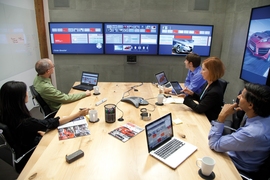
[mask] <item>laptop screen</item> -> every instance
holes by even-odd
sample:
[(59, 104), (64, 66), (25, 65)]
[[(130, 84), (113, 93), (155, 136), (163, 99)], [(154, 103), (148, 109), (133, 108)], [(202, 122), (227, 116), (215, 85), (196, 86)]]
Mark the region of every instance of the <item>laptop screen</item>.
[(160, 72), (156, 74), (155, 75), (156, 78), (159, 85), (164, 85), (168, 83), (168, 80), (166, 76), (164, 71), (163, 71), (161, 72)]
[(98, 75), (98, 73), (84, 72), (86, 71), (82, 72), (81, 84), (84, 84), (96, 86), (98, 82), (99, 73)]
[(146, 135), (148, 148), (148, 152), (150, 152), (155, 149), (159, 147), (163, 144), (168, 141), (173, 137), (173, 133), (172, 120), (171, 113), (168, 114), (150, 123), (145, 126)]

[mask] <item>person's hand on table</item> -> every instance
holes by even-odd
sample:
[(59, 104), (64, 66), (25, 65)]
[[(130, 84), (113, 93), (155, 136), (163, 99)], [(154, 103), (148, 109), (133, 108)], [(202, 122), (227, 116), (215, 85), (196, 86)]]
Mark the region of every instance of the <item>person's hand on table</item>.
[(85, 92), (86, 96), (90, 96), (91, 94), (92, 93), (88, 90), (86, 91)]
[(82, 109), (78, 112), (79, 114), (79, 116), (85, 116), (89, 114), (89, 110), (91, 109), (88, 108), (84, 108)]
[(164, 88), (164, 93), (166, 94), (170, 94), (172, 91), (172, 89), (170, 88)]
[[(195, 93), (186, 87), (180, 92), (183, 92), (184, 94), (193, 95)], [(185, 97), (185, 96), (184, 95), (184, 97)]]
[(176, 96), (184, 98), (186, 97), (186, 94), (184, 93), (182, 93)]
[(43, 131), (38, 131), (37, 133), (42, 136), (46, 135), (45, 134), (45, 132)]

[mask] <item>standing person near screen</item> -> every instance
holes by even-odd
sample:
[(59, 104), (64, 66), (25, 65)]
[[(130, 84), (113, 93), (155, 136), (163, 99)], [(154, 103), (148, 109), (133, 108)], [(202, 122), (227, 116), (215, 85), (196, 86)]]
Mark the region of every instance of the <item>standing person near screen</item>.
[[(186, 87), (192, 91), (199, 94), (200, 93), (201, 93), (203, 86), (204, 85), (206, 81), (203, 78), (201, 72), (201, 58), (198, 54), (194, 53), (190, 53), (186, 55), (184, 63), (186, 68), (188, 69), (188, 72), (185, 81), (185, 87)], [(172, 92), (172, 89), (168, 88), (166, 90), (165, 88), (165, 93), (169, 93)], [(180, 96), (182, 96), (181, 94)]]
[[(224, 75), (225, 71), (225, 69), (224, 65), (220, 59), (216, 57), (210, 57), (205, 60), (204, 60), (202, 64), (202, 68), (201, 72), (202, 76), (206, 81), (204, 88), (202, 92), (198, 94), (187, 88), (183, 89), (182, 91), (186, 94), (184, 98), (184, 102), (183, 103), (188, 106), (193, 110), (198, 113), (205, 113), (205, 114), (209, 120), (210, 121), (217, 118), (221, 110), (221, 106), (223, 105), (223, 89), (219, 81), (219, 77), (220, 78)], [(194, 102), (195, 99), (198, 103)]]
[[(227, 152), (231, 158), (235, 165), (238, 170), (250, 173), (251, 177), (254, 172), (258, 171), (260, 167), (269, 156), (270, 154), (270, 113), (269, 109), (270, 105), (270, 87), (263, 85), (247, 83), (244, 88), (241, 94), (238, 95), (239, 103), (229, 104), (225, 104), (216, 121), (212, 118), (212, 126), (208, 136), (210, 148), (218, 152)], [(224, 128), (224, 122), (226, 118), (236, 112), (236, 110), (243, 110), (246, 114), (246, 118), (242, 120), (246, 122), (241, 127), (231, 134), (223, 136), (222, 135)]]
[[(17, 172), (20, 173), (24, 166), (27, 162), (31, 155), (34, 150), (35, 146), (37, 145), (47, 129), (54, 129), (61, 125), (66, 123), (78, 117), (87, 115), (90, 109), (86, 108), (68, 116), (43, 119), (42, 120), (31, 117), (30, 113), (26, 106), (28, 100), (27, 85), (23, 82), (13, 81), (9, 81), (2, 86), (0, 90), (0, 122), (8, 126), (12, 137), (13, 143), (8, 142), (12, 147), (15, 151), (17, 160), (19, 158), (26, 153), (26, 154), (18, 164), (17, 162), (15, 166)], [(31, 151), (27, 153), (30, 149)]]
[(36, 90), (41, 96), (51, 109), (53, 111), (55, 111), (59, 109), (62, 103), (63, 104), (70, 103), (91, 95), (91, 92), (87, 90), (87, 91), (81, 93), (73, 94), (66, 94), (58, 90), (52, 85), (51, 80), (50, 78), (54, 71), (54, 65), (50, 59), (42, 59), (38, 61), (37, 61), (35, 65), (36, 72), (38, 73), (34, 80), (33, 84)]

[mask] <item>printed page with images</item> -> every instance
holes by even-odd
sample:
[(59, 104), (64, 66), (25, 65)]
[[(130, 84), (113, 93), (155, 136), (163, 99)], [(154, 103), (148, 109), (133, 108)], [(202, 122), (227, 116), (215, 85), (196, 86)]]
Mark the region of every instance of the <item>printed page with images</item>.
[(109, 134), (122, 141), (122, 142), (126, 142), (127, 141), (138, 134), (144, 130), (144, 129), (136, 125), (129, 122), (125, 124), (124, 125), (117, 128), (110, 132), (109, 133)]
[(68, 123), (65, 124), (58, 127), (59, 140), (64, 140), (79, 137), (83, 136), (90, 135), (90, 130), (88, 129), (88, 125), (86, 120), (84, 116), (82, 116), (73, 120)]

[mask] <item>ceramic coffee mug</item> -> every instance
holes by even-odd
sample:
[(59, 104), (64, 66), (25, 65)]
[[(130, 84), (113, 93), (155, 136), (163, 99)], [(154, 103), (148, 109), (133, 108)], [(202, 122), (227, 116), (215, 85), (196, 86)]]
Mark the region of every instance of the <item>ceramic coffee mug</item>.
[(90, 122), (94, 122), (98, 121), (98, 114), (96, 110), (90, 110), (89, 113), (89, 120)]
[(94, 90), (94, 94), (99, 94), (99, 87), (98, 86), (94, 86), (93, 88)]
[(213, 158), (209, 157), (205, 156), (207, 157), (199, 158), (196, 160), (196, 165), (200, 168), (203, 175), (208, 176), (212, 173), (215, 163), (215, 160)]

